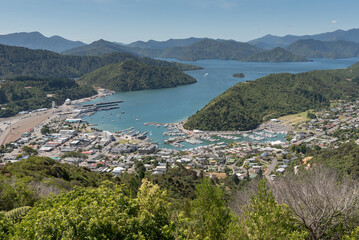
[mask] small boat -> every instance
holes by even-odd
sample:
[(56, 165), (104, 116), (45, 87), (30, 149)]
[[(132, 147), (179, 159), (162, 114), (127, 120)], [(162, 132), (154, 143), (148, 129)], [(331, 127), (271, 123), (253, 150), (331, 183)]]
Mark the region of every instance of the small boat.
[(208, 73), (206, 73), (205, 72), (204, 77), (207, 77), (208, 75)]

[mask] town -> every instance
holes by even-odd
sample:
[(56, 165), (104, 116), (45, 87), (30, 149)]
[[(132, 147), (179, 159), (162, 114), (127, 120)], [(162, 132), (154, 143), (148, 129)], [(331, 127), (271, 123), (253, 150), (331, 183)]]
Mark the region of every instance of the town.
[[(76, 109), (81, 101), (73, 102), (69, 100), (62, 106), (50, 110), (46, 109), (23, 114), (41, 116), (41, 112), (50, 112), (50, 116), (34, 127), (22, 133), (18, 139), (1, 145), (1, 164), (20, 161), (36, 154), (49, 157), (55, 160), (88, 168), (93, 171), (104, 172), (112, 172), (115, 176), (128, 172), (134, 172), (135, 162), (143, 162), (145, 169), (153, 174), (161, 174), (166, 172), (168, 168), (181, 164), (187, 168), (196, 171), (198, 175), (202, 172), (211, 177), (223, 178), (230, 175), (236, 175), (239, 179), (254, 178), (259, 175), (263, 175), (272, 180), (279, 174), (283, 174), (290, 166), (296, 170), (296, 165), (305, 164), (311, 157), (303, 158), (307, 148), (319, 148), (336, 147), (350, 139), (354, 139), (359, 144), (358, 130), (359, 122), (359, 102), (346, 102), (342, 101), (332, 103), (330, 108), (316, 112), (312, 111), (271, 120), (253, 131), (242, 132), (205, 132), (197, 130), (193, 131), (184, 130), (181, 123), (163, 125), (168, 129), (164, 134), (175, 136), (166, 141), (171, 145), (174, 140), (186, 141), (195, 144), (201, 143), (206, 140), (214, 143), (181, 150), (166, 148), (159, 148), (156, 143), (152, 143), (145, 134), (133, 134), (134, 129), (127, 129), (114, 133), (100, 130), (79, 118), (83, 112)], [(273, 136), (282, 132), (286, 133), (285, 141), (275, 141), (259, 142), (264, 138), (257, 135)], [(3, 121), (1, 133), (2, 140), (4, 143), (4, 135), (9, 125), (9, 121)], [(238, 141), (239, 136), (257, 136), (248, 141)], [(224, 139), (227, 141), (215, 142), (215, 139)], [(112, 93), (106, 92), (101, 92), (101, 96)]]

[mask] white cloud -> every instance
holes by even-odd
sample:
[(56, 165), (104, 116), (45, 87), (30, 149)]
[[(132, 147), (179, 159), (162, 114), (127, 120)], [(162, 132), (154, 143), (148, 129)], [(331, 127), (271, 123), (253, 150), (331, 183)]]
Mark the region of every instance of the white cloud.
[(331, 24), (332, 24), (332, 25), (337, 23), (337, 20), (333, 20), (329, 23)]

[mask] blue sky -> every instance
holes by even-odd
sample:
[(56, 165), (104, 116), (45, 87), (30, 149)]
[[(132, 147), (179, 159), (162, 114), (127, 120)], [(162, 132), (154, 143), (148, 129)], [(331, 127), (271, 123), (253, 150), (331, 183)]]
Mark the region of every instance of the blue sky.
[(82, 41), (88, 43), (102, 38), (107, 40), (128, 43), (138, 40), (166, 40), (170, 38), (207, 37), (213, 38), (232, 39), (239, 41), (246, 41), (269, 34), (282, 36), (288, 34), (300, 35), (313, 34), (343, 29), (359, 28), (359, 1), (355, 0), (219, 0), (0, 0), (0, 34), (6, 34), (16, 32), (25, 32), (38, 31), (46, 36), (59, 35), (68, 39)]

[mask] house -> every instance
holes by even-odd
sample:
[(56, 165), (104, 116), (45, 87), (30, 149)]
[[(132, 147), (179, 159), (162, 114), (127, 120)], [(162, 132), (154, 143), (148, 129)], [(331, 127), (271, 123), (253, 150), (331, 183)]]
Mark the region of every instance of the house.
[(59, 133), (60, 135), (65, 136), (71, 136), (69, 137), (74, 136), (76, 135), (76, 131), (74, 130), (60, 130)]
[(119, 175), (123, 173), (125, 170), (126, 172), (126, 169), (122, 167), (117, 167), (113, 169), (112, 172), (114, 175)]
[(141, 154), (151, 154), (157, 151), (158, 149), (158, 145), (156, 144), (150, 144), (152, 145), (142, 147), (138, 149), (138, 152)]
[(166, 166), (162, 166), (160, 165), (158, 166), (154, 169), (152, 174), (162, 174), (166, 172), (167, 171), (167, 167)]

